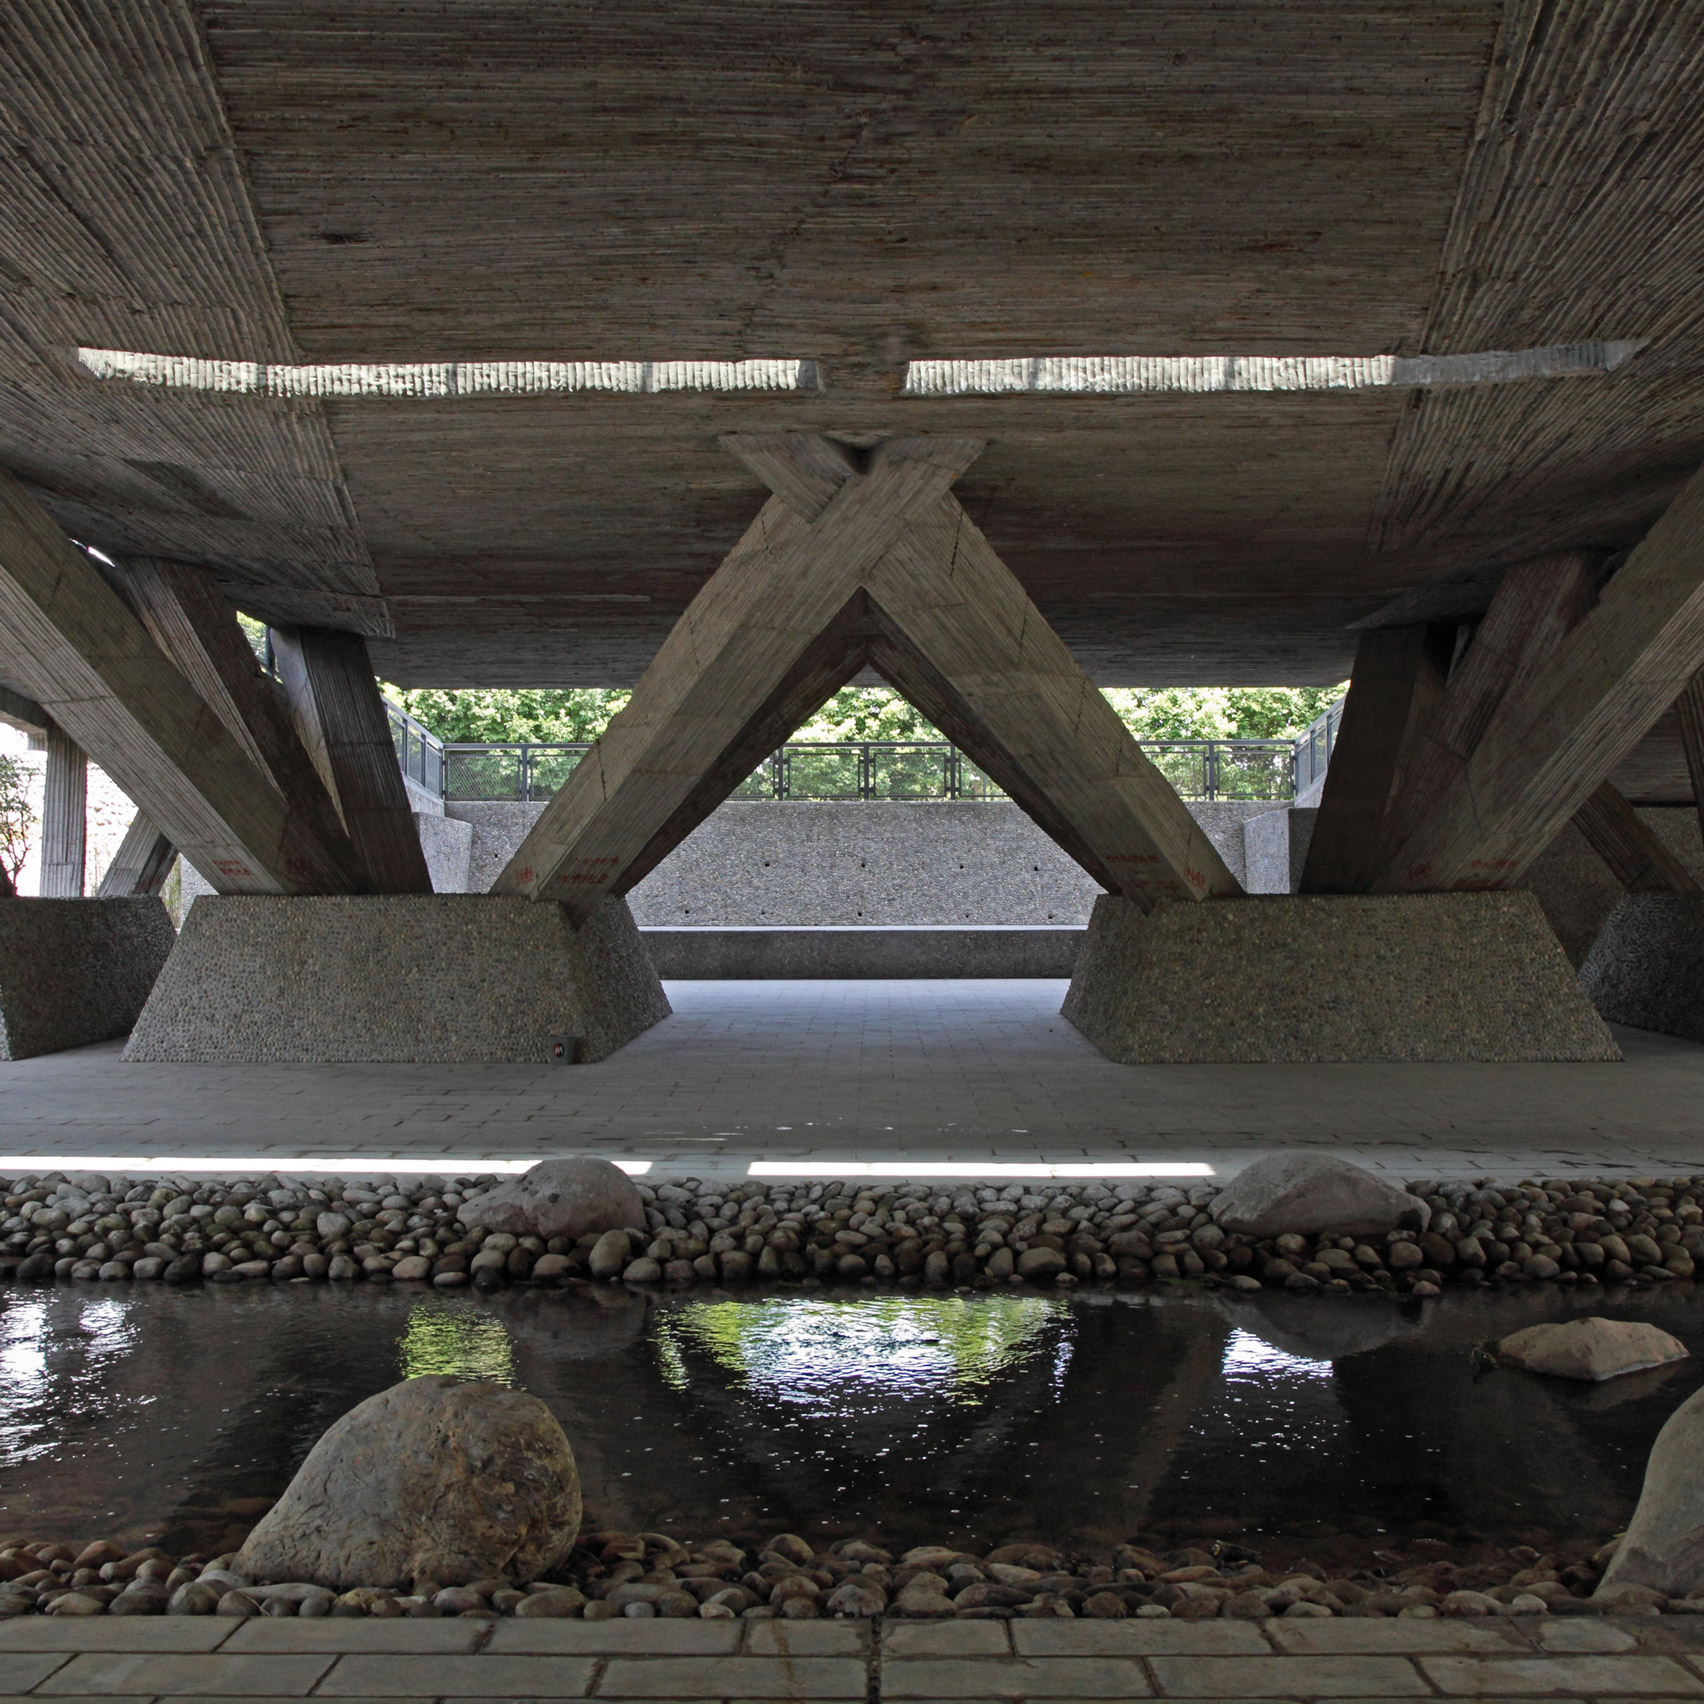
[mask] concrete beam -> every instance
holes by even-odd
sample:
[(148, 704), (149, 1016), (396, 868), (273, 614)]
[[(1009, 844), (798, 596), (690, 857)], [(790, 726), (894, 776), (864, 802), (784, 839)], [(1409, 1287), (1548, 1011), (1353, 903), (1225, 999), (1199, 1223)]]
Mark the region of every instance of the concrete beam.
[(1601, 592), (1597, 603), (1549, 653), (1511, 686), (1469, 761), (1445, 788), (1426, 818), (1391, 856), (1375, 885), (1378, 891), (1415, 891), (1506, 887), (1514, 883), (1676, 699), (1704, 663), (1704, 480), (1696, 474)]
[(1447, 655), (1441, 630), (1420, 625), (1370, 630), (1362, 633), (1299, 889), (1308, 894), (1363, 893), (1373, 885), (1387, 851), (1392, 813), (1406, 778), (1420, 758), (1423, 738), (1443, 701)]
[(1698, 892), (1699, 884), (1685, 865), (1638, 815), (1630, 802), (1612, 785), (1605, 781), (1575, 814), (1574, 824), (1626, 889), (1635, 893)]
[(137, 811), (113, 860), (105, 872), (96, 895), (102, 899), (160, 895), (176, 856), (176, 850), (168, 837), (161, 833), (143, 811)]
[(165, 657), (132, 611), (14, 477), (0, 470), (0, 673), (23, 690), (113, 778), (220, 892), (341, 892), (345, 877), (221, 721)]
[(86, 753), (56, 725), (47, 727), (40, 860), (40, 895), (45, 898), (81, 898), (84, 893), (86, 858), (87, 759)]
[(383, 701), (364, 641), (359, 635), (327, 629), (274, 630), (274, 650), (302, 742), (329, 785), (357, 857), (365, 885), (375, 893), (430, 894), (432, 887)]

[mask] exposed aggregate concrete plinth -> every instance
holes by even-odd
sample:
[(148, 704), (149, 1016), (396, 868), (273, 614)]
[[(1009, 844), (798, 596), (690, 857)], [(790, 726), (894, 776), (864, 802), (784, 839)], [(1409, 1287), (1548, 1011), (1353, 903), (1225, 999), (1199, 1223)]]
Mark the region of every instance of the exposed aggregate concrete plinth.
[(0, 1059), (16, 1060), (111, 1039), (131, 1030), (177, 938), (168, 913), (157, 898), (55, 899), (8, 897), (0, 900)]
[(388, 895), (349, 897), (211, 897), (198, 901), (124, 1052), (127, 1060), (202, 1062), (536, 1062), (546, 1058), (550, 1035), (576, 1035), (580, 1062), (599, 1061), (668, 1014), (668, 1002), (624, 901), (610, 901), (577, 933), (558, 905), (519, 898), (469, 895)]
[(1166, 906), (1146, 916), (1127, 900), (1108, 895), (1097, 902), (1062, 1014), (1108, 1056), (1122, 1063), (1212, 1063), (1617, 1061), (1621, 1052), (1587, 999), (1532, 894), (1508, 892), (1381, 896), (1265, 896)]
[(1580, 970), (1581, 983), (1605, 1019), (1689, 1040), (1704, 1041), (1704, 893), (1684, 894), (1627, 894), (1604, 926)]

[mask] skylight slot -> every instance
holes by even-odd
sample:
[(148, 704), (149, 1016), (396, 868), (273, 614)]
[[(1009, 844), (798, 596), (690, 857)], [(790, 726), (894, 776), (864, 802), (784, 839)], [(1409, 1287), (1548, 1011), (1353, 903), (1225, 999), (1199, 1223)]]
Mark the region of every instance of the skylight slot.
[(167, 388), (277, 397), (439, 399), (468, 395), (514, 396), (592, 392), (637, 395), (673, 392), (800, 392), (819, 388), (815, 362), (785, 359), (639, 362), (503, 361), (414, 363), (269, 364), (80, 347), (79, 362), (93, 377)]
[(1507, 382), (1527, 379), (1600, 375), (1611, 371), (1641, 346), (1636, 340), (1550, 346), (1517, 352), (1492, 352), (1454, 356), (1127, 356), (1011, 358), (980, 360), (916, 360), (908, 365), (903, 394), (916, 397), (1021, 394), (1113, 395), (1226, 392), (1302, 392)]

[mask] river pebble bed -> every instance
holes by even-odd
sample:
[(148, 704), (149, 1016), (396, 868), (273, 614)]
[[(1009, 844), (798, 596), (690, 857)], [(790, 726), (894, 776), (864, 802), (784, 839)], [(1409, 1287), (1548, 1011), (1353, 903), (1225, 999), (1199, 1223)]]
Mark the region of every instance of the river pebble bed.
[(468, 1229), (457, 1211), (500, 1181), (496, 1178), (147, 1180), (52, 1174), (0, 1180), (0, 1279), (100, 1282), (415, 1282), (440, 1288), (568, 1285), (590, 1281), (681, 1287), (765, 1283), (896, 1285), (903, 1288), (1136, 1286), (1192, 1279), (1234, 1288), (1437, 1295), (1445, 1286), (1655, 1284), (1691, 1279), (1704, 1244), (1704, 1178), (1469, 1180), (1412, 1180), (1405, 1186), (1431, 1207), (1429, 1227), (1370, 1236), (1249, 1237), (1226, 1231), (1211, 1218), (1216, 1188), (1130, 1182), (985, 1185), (711, 1182), (695, 1179), (639, 1185), (648, 1225), (570, 1241)]

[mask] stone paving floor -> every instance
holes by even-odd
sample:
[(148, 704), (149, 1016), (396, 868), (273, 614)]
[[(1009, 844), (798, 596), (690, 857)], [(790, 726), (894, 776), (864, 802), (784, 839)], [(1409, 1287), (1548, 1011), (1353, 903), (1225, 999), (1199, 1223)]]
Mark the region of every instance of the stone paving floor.
[(1624, 1064), (1503, 1065), (1121, 1066), (1106, 1060), (1058, 1015), (1063, 981), (672, 982), (675, 1015), (606, 1061), (591, 1066), (351, 1065), (192, 1066), (122, 1063), (117, 1042), (0, 1066), (0, 1158), (92, 1155), (113, 1158), (227, 1157), (239, 1169), (294, 1158), (356, 1157), (375, 1161), (520, 1159), (573, 1150), (653, 1162), (656, 1174), (743, 1174), (751, 1161), (1199, 1161), (1222, 1175), (1270, 1146), (1326, 1145), (1396, 1173), (1521, 1175), (1565, 1171), (1677, 1172), (1704, 1164), (1704, 1046), (1623, 1029)]
[(1576, 1699), (1583, 1700), (1704, 1698), (1704, 1624), (1689, 1618), (1558, 1618), (1535, 1616), (1485, 1620), (1051, 1621), (900, 1623), (726, 1621), (541, 1621), (27, 1617), (0, 1624), (0, 1704), (9, 1699), (356, 1699), (832, 1700), (873, 1704), (883, 1701), (1176, 1698), (1210, 1700)]

